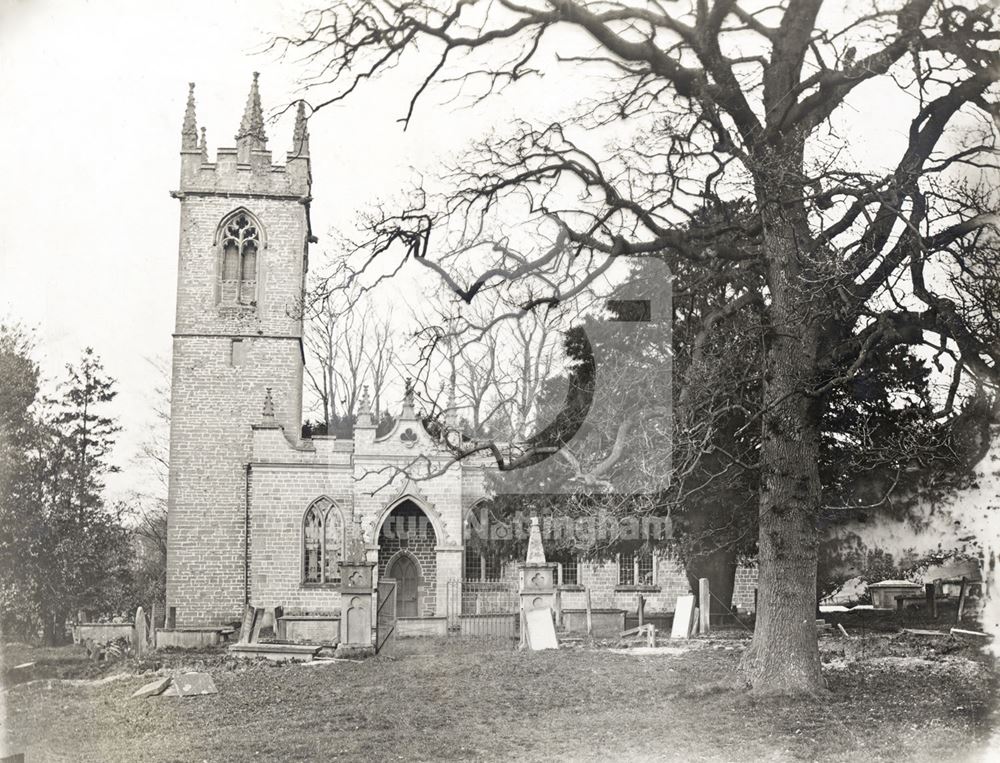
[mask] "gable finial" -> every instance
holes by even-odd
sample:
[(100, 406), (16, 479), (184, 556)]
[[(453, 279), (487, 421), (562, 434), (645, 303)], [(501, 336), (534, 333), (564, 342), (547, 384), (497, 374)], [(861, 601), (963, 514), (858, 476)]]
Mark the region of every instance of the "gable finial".
[(182, 130), (182, 151), (193, 150), (198, 150), (198, 135), (196, 121), (194, 89), (195, 91), (195, 83), (190, 82), (185, 113)]
[(456, 402), (456, 384), (455, 373), (453, 372), (449, 381), (448, 396), (444, 417), (446, 427), (453, 429), (457, 428), (458, 424), (458, 410)]
[(293, 135), (293, 155), (296, 157), (309, 157), (309, 137), (306, 113), (305, 108), (305, 101), (299, 99), (297, 109), (295, 125)]
[(412, 420), (416, 418), (414, 407), (415, 392), (414, 391), (414, 380), (410, 377), (406, 377), (404, 381), (404, 391), (403, 404), (400, 419)]
[(254, 71), (252, 84), (248, 96), (244, 113), (239, 130), (236, 135), (237, 149), (264, 149), (267, 140), (264, 128), (264, 121), (258, 85), (259, 73)]
[(206, 129), (203, 125), (200, 129), (200, 143), (199, 147), (201, 152), (202, 161), (206, 163), (208, 162), (208, 154), (206, 133)]
[(349, 562), (362, 562), (366, 560), (366, 553), (361, 514), (355, 509), (352, 519), (352, 526), (345, 556), (345, 560)]

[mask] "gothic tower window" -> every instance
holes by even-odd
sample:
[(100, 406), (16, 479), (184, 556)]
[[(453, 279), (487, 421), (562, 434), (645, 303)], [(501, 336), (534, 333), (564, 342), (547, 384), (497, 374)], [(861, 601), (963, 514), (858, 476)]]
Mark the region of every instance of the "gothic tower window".
[(313, 502), (306, 511), (303, 522), (303, 583), (310, 584), (337, 583), (341, 580), (339, 563), (342, 559), (345, 539), (343, 519), (337, 506), (328, 498), (323, 497)]
[(220, 300), (222, 304), (234, 305), (239, 304), (251, 306), (256, 305), (257, 297), (257, 262), (261, 241), (259, 225), (249, 213), (240, 211), (230, 216), (224, 223), (221, 230)]

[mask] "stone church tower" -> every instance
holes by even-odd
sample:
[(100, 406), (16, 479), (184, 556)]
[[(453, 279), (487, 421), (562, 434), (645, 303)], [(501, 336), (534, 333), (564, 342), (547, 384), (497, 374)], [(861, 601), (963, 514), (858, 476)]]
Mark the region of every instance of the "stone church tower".
[(284, 165), (274, 165), (268, 149), (257, 78), (255, 74), (234, 148), (218, 148), (216, 162), (209, 161), (204, 129), (197, 131), (192, 83), (182, 128), (180, 186), (172, 195), (180, 201), (180, 234), (175, 333), (173, 339), (167, 579), (167, 611), (179, 627), (238, 620), (247, 594), (245, 529), (251, 483), (248, 464), (252, 461), (252, 427), (266, 417), (295, 439), (300, 432), (303, 361), (301, 304), (310, 238), (310, 175), (309, 142), (303, 106), (300, 102), (292, 144)]

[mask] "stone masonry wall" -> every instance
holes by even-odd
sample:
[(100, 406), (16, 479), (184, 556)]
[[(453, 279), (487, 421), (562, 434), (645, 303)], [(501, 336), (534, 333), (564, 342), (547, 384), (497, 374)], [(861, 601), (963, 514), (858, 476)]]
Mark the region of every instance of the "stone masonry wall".
[[(673, 557), (657, 557), (654, 582), (653, 586), (618, 586), (619, 574), (618, 563), (614, 561), (581, 563), (580, 587), (565, 587), (562, 593), (563, 608), (585, 608), (585, 596), (583, 588), (589, 588), (591, 592), (591, 603), (594, 608), (617, 608), (633, 612), (637, 610), (639, 594), (644, 596), (646, 611), (652, 613), (662, 612), (671, 613), (675, 610), (677, 597), (692, 593), (683, 567)], [(737, 569), (733, 604), (742, 608), (753, 608), (753, 592), (757, 581), (756, 568), (748, 562), (741, 562)]]
[(168, 512), (167, 607), (177, 607), (177, 625), (211, 624), (239, 618), (244, 599), (244, 541), (246, 478), (252, 435), (249, 422), (259, 418), (266, 385), (274, 387), (276, 415), (287, 421), (297, 417), (297, 397), (284, 392), (299, 383), (300, 353), (297, 341), (258, 338), (251, 341), (246, 366), (234, 368), (228, 364), (229, 339), (180, 337), (174, 339), (174, 358)]
[(280, 606), (289, 614), (335, 615), (340, 612), (341, 597), (338, 583), (313, 584), (304, 582), (303, 547), (303, 519), (308, 508), (316, 499), (325, 496), (331, 499), (339, 510), (344, 526), (350, 529), (353, 506), (353, 485), (349, 463), (324, 467), (295, 466), (260, 463), (252, 465), (252, 495), (250, 573), (250, 599), (253, 606), (270, 608)]
[[(297, 308), (302, 289), (307, 221), (306, 207), (297, 200), (232, 197), (220, 186), (217, 196), (182, 196), (176, 327), (173, 349), (167, 579), (167, 606), (176, 608), (177, 625), (213, 624), (239, 618), (244, 600), (244, 577), (246, 494), (246, 465), (251, 459), (252, 435), (250, 425), (261, 420), (265, 387), (272, 387), (276, 422), (295, 438), (301, 425), (302, 366), (301, 323)], [(244, 206), (259, 219), (266, 242), (259, 255), (259, 293), (256, 307), (219, 305), (216, 300), (219, 253), (214, 240), (219, 225), (231, 211)], [(243, 340), (235, 352), (233, 339)]]

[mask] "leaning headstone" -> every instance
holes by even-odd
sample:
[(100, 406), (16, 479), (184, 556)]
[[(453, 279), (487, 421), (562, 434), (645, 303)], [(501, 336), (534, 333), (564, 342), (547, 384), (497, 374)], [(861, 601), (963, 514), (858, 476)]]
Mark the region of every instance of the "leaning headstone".
[(137, 657), (142, 658), (145, 654), (148, 643), (148, 636), (146, 619), (143, 607), (139, 606), (136, 611), (133, 628), (134, 633), (133, 642), (133, 648)]
[(250, 639), (254, 622), (255, 611), (253, 607), (248, 604), (245, 607), (240, 630), (239, 639), (239, 643), (245, 644), (250, 643)]
[(132, 698), (144, 698), (161, 695), (169, 686), (172, 679), (168, 676), (146, 684), (138, 689), (132, 694)]
[(549, 608), (539, 608), (525, 611), (526, 638), (527, 646), (534, 651), (550, 649), (558, 649), (558, 643), (553, 622), (553, 611)]
[(260, 633), (264, 624), (266, 612), (265, 608), (255, 608), (253, 616), (253, 623), (250, 636), (250, 643), (257, 643), (259, 639)]
[(685, 639), (690, 637), (694, 615), (694, 595), (685, 595), (677, 598), (677, 600), (671, 632), (671, 638), (674, 639), (680, 638)]

